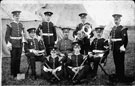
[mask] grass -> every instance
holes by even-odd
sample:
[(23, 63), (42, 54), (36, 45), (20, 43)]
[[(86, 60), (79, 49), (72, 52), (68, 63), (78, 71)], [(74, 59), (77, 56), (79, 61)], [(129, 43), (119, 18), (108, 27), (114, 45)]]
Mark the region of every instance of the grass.
[[(24, 80), (18, 81), (14, 80), (10, 75), (10, 59), (9, 57), (6, 57), (2, 58), (2, 85), (49, 85), (51, 84), (46, 81), (42, 79), (35, 80), (31, 80), (30, 78)], [(135, 30), (129, 30), (129, 42), (128, 44), (126, 53), (125, 58), (125, 71), (126, 69), (125, 74), (127, 75), (135, 77), (135, 40), (132, 39), (135, 39)], [(108, 78), (100, 68), (99, 66), (98, 72), (98, 76), (96, 80), (94, 81), (89, 81), (89, 83), (87, 85), (104, 85), (108, 85)], [(115, 69), (113, 61), (112, 53), (110, 51), (110, 54), (108, 56), (107, 63), (105, 67), (103, 68), (107, 71), (106, 72), (110, 74), (115, 72)], [(24, 55), (21, 60), (21, 69), (20, 67), (21, 72), (25, 73), (27, 69), (28, 64), (27, 63), (26, 58)], [(117, 86), (122, 85), (126, 85), (122, 83), (117, 83), (119, 84), (116, 84)], [(63, 83), (63, 85), (65, 85), (68, 83)], [(85, 82), (84, 84), (81, 85), (86, 85)]]

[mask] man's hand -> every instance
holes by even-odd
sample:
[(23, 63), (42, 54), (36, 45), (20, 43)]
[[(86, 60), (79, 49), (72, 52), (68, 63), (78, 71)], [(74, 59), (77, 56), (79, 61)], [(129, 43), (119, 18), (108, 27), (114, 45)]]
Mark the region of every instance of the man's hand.
[(72, 68), (72, 70), (74, 73), (77, 72), (78, 68), (79, 70), (79, 67), (76, 67)]
[(80, 68), (79, 66), (80, 70), (85, 66), (80, 66)]
[(89, 57), (92, 57), (93, 56), (92, 52), (88, 52)]
[(12, 45), (9, 41), (7, 44), (7, 47), (10, 52), (12, 49)]
[(57, 70), (58, 69), (53, 69), (52, 72), (52, 74), (55, 74)]
[(56, 68), (56, 71), (60, 71), (61, 70), (61, 66), (60, 66)]
[(123, 44), (120, 48), (120, 51), (125, 52), (126, 49), (125, 48)]
[(33, 53), (37, 56), (39, 56), (39, 54), (37, 50), (33, 50)]
[(65, 55), (62, 53), (60, 53), (60, 56), (64, 57)]

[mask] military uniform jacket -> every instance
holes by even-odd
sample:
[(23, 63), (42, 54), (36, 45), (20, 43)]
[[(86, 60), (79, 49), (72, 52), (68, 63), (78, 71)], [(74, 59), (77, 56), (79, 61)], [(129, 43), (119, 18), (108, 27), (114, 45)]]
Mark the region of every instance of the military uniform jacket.
[(23, 25), (19, 22), (20, 23), (12, 22), (9, 24), (11, 25), (7, 25), (7, 29), (6, 33), (5, 38), (6, 43), (8, 43), (8, 40), (12, 45), (12, 47), (17, 48), (21, 48), (22, 46), (22, 31), (24, 31)]
[(106, 39), (102, 38), (99, 39), (95, 38), (90, 46), (90, 50), (92, 53), (92, 50), (106, 50), (109, 49), (105, 47), (108, 46), (109, 46), (108, 41)]
[(65, 53), (71, 53), (72, 49), (72, 40), (68, 39), (63, 39), (59, 41), (58, 42), (56, 46), (59, 50), (60, 52)]
[(31, 53), (30, 50), (30, 49), (41, 50), (45, 50), (45, 47), (42, 40), (37, 40), (36, 38), (34, 39), (27, 39), (27, 44), (26, 42), (24, 48), (25, 46), (25, 53), (27, 54)]
[(85, 36), (82, 40), (78, 40), (78, 44), (79, 43), (81, 47), (81, 52), (80, 50), (81, 54), (87, 54), (88, 54), (88, 53), (90, 46), (90, 40), (86, 37)]
[(128, 43), (128, 36), (127, 32), (128, 28), (126, 28), (120, 25), (121, 26), (116, 27), (116, 26), (113, 27), (110, 34), (112, 40), (113, 39), (123, 39), (121, 41), (113, 42), (111, 42), (112, 46), (112, 50), (119, 50), (122, 45), (124, 45), (125, 49)]
[[(52, 22), (42, 22), (42, 25), (39, 25), (39, 27), (36, 32), (39, 36), (40, 30), (42, 30), (42, 31), (43, 35), (42, 33), (43, 39), (45, 44), (54, 44), (54, 43), (56, 40), (57, 39), (56, 30)], [(50, 37), (49, 34), (52, 34)], [(47, 34), (49, 35), (44, 35)]]
[[(83, 56), (82, 54), (76, 55), (73, 54), (70, 59), (69, 57), (67, 60), (67, 64), (68, 66), (77, 67), (81, 65), (83, 61), (84, 61)], [(84, 65), (88, 64), (87, 63), (86, 61)]]
[[(45, 65), (48, 68), (48, 66), (52, 69), (54, 69), (58, 67), (61, 65), (61, 61), (60, 60), (59, 57), (53, 58), (50, 55), (48, 57), (46, 57), (45, 62), (47, 63), (47, 65)], [(49, 65), (47, 66), (47, 65)]]

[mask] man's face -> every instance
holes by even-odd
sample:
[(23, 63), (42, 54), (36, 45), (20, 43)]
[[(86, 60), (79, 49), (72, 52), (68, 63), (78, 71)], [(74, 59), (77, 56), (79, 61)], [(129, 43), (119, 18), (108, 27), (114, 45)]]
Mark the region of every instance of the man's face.
[(83, 34), (82, 31), (78, 31), (77, 34), (78, 39), (79, 39), (83, 38)]
[(51, 17), (52, 16), (45, 15), (45, 19), (46, 21), (50, 21)]
[(31, 32), (30, 34), (29, 32), (29, 36), (32, 38), (34, 38), (36, 34), (35, 32)]
[(74, 46), (73, 50), (74, 48), (74, 52), (80, 52), (81, 49), (79, 45), (75, 46)]
[(82, 17), (81, 20), (84, 24), (86, 21), (86, 17)]
[(101, 37), (103, 32), (97, 32), (97, 37), (100, 38)]
[(19, 15), (14, 15), (13, 17), (15, 21), (19, 21), (20, 17)]
[(55, 50), (51, 50), (50, 54), (53, 56), (56, 56), (57, 55), (57, 51)]
[(114, 18), (114, 23), (117, 25), (119, 25), (121, 21), (121, 19), (119, 18)]
[(69, 32), (68, 30), (64, 30), (63, 32), (64, 36), (64, 38), (68, 38)]

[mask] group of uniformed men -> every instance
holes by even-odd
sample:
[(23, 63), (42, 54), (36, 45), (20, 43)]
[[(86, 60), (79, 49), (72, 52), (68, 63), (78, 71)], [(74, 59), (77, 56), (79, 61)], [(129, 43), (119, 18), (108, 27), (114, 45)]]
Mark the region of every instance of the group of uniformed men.
[[(29, 34), (29, 38), (27, 38), (25, 43), (21, 42), (23, 41), (22, 37), (24, 37), (24, 29), (23, 24), (19, 22), (19, 18), (21, 11), (14, 11), (12, 12), (14, 20), (14, 21), (7, 25), (7, 29), (5, 37), (8, 49), (11, 51), (11, 75), (15, 78), (16, 78), (18, 73), (20, 73), (20, 60), (22, 51), (23, 43), (24, 45), (25, 55), (26, 55), (30, 62), (32, 72), (32, 76), (35, 80), (36, 78), (35, 65), (35, 61), (40, 61), (43, 63), (42, 74), (43, 78), (51, 82), (65, 80), (72, 80), (74, 84), (80, 82), (84, 79), (88, 78), (89, 74), (92, 78), (96, 78), (99, 63), (104, 63), (109, 52), (109, 45), (108, 40), (102, 38), (103, 31), (104, 27), (96, 27), (90, 34), (89, 33), (90, 37), (83, 32), (81, 30), (84, 25), (89, 25), (92, 29), (92, 25), (90, 23), (86, 22), (87, 14), (85, 13), (80, 13), (79, 15), (82, 21), (77, 27), (73, 34), (74, 38), (76, 36), (77, 38), (75, 42), (74, 42), (68, 38), (69, 32), (71, 28), (62, 28), (62, 29), (64, 36), (62, 40), (60, 40), (56, 43), (57, 38), (56, 29), (52, 22), (51, 23), (50, 19), (53, 14), (52, 12), (48, 11), (44, 13), (46, 19), (37, 29), (35, 28), (30, 28), (27, 30)], [(127, 28), (123, 27), (120, 23), (122, 15), (120, 14), (113, 14), (115, 26), (112, 29), (110, 35), (110, 42), (112, 46), (113, 55), (116, 71), (115, 76), (116, 74), (118, 81), (122, 81), (125, 75), (124, 72), (124, 57), (126, 48), (128, 41)], [(92, 37), (94, 37), (94, 40), (90, 43)], [(96, 37), (92, 32), (95, 31), (96, 33)]]

